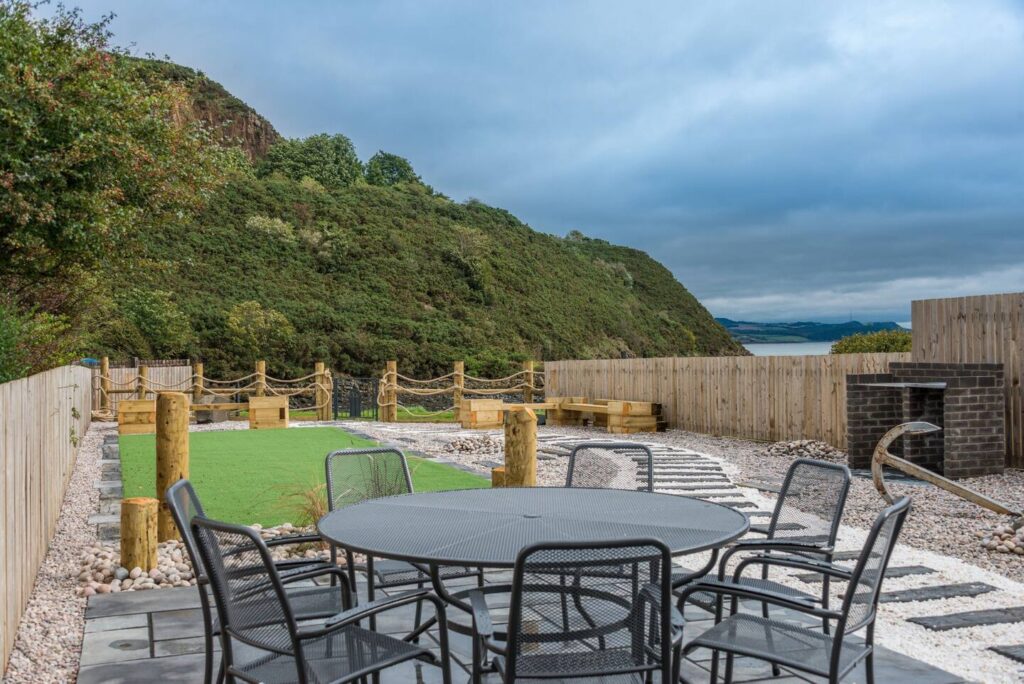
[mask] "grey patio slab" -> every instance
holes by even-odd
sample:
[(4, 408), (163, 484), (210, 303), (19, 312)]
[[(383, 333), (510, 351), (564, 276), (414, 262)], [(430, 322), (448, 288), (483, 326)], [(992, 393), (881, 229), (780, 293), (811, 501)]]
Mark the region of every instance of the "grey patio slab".
[(182, 638), (204, 633), (201, 609), (197, 608), (160, 611), (152, 613), (153, 640), (157, 641)]
[(142, 682), (157, 682), (175, 684), (192, 684), (203, 681), (205, 657), (202, 653), (158, 658), (150, 658), (125, 662), (81, 667), (78, 677), (78, 684), (138, 684)]
[(149, 627), (139, 627), (86, 633), (83, 638), (81, 661), (81, 665), (91, 665), (140, 659), (148, 659), (150, 655)]
[(86, 610), (86, 619), (138, 613), (142, 613), (200, 607), (200, 599), (195, 586), (169, 589), (159, 589), (137, 592), (123, 592), (97, 595), (90, 598)]
[(1020, 663), (1024, 663), (1024, 644), (1020, 645), (999, 646), (989, 649), (996, 653)]
[[(884, 575), (888, 578), (896, 578), (934, 573), (934, 570), (925, 566), (917, 565), (899, 566), (889, 567)], [(799, 573), (794, 577), (808, 583), (820, 583), (822, 580), (822, 575), (815, 573)]]
[(969, 597), (977, 596), (997, 590), (994, 586), (979, 582), (930, 586), (912, 589), (883, 592), (879, 595), (879, 601), (883, 603), (912, 602), (944, 599), (948, 598)]
[[(153, 642), (153, 654), (155, 658), (192, 654), (203, 654), (205, 651), (205, 640), (203, 636), (191, 636), (184, 638), (170, 639)], [(214, 650), (219, 651), (220, 647), (219, 640), (214, 639)]]
[(85, 626), (85, 633), (144, 627), (148, 627), (148, 613), (130, 613), (132, 614), (117, 615), (92, 619), (87, 619)]
[(921, 625), (931, 630), (940, 631), (970, 627), (1024, 622), (1024, 606), (1018, 607), (968, 611), (944, 615), (914, 617), (908, 618), (909, 622)]

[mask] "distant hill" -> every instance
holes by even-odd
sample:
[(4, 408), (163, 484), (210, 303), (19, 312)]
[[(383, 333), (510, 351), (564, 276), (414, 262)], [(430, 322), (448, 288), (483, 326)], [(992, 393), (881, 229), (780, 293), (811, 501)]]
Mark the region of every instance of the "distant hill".
[(832, 342), (853, 334), (869, 333), (884, 330), (894, 330), (902, 328), (895, 322), (874, 322), (864, 323), (853, 321), (835, 324), (814, 322), (768, 323), (737, 321), (725, 318), (714, 319), (729, 331), (733, 338), (742, 343), (827, 342)]
[[(449, 371), (452, 360), (464, 359), (473, 374), (505, 374), (523, 359), (606, 358), (687, 355), (741, 355), (747, 353), (668, 269), (643, 252), (571, 232), (566, 238), (535, 231), (510, 213), (475, 200), (455, 202), (422, 183), (409, 167), (407, 176), (416, 180), (381, 185), (358, 162), (355, 179), (331, 188), (310, 178), (260, 170), (237, 177), (215, 195), (197, 217), (141, 236), (145, 268), (113, 274), (120, 307), (106, 326), (102, 346), (113, 356), (190, 357), (204, 360), (212, 375), (251, 370), (252, 358), (268, 357), (278, 378), (310, 371), (314, 359), (324, 359), (337, 371), (359, 375), (379, 372), (387, 359), (397, 358), (403, 373), (421, 376)], [(257, 162), (280, 138), (271, 124), (223, 87), (191, 69), (163, 62), (139, 61), (147, 76), (184, 83), (193, 97), (193, 115), (222, 131), (225, 143), (238, 144)]]

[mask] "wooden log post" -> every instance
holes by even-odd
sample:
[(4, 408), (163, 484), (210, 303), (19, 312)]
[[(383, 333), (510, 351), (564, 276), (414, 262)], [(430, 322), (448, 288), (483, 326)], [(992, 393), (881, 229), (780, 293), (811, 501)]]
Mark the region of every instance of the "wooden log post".
[(148, 375), (148, 366), (139, 366), (137, 376), (137, 390), (136, 388), (137, 399), (145, 399), (148, 391), (147, 385)]
[(193, 365), (192, 403), (198, 404), (202, 398), (204, 389), (204, 366), (203, 362), (197, 361)]
[(255, 371), (256, 375), (255, 384), (255, 396), (261, 397), (266, 395), (266, 364), (265, 360), (258, 360), (256, 363), (256, 367)]
[(533, 410), (525, 407), (505, 412), (504, 425), (505, 442), (504, 446), (505, 466), (505, 486), (514, 487), (529, 487), (536, 486), (537, 461), (537, 419)]
[(109, 358), (105, 356), (101, 358), (100, 371), (100, 407), (102, 411), (107, 411), (111, 410), (111, 406), (110, 391), (112, 387), (110, 376)]
[(158, 532), (158, 500), (154, 498), (144, 497), (122, 499), (120, 514), (120, 565), (130, 570), (137, 567), (146, 572), (157, 568)]
[(393, 360), (387, 362), (386, 371), (384, 378), (385, 386), (383, 396), (383, 404), (381, 407), (381, 420), (384, 422), (397, 422), (397, 392), (395, 388), (397, 384), (397, 361)]
[(465, 378), (465, 365), (464, 361), (454, 361), (453, 394), (454, 416), (455, 422), (460, 422), (461, 416)]
[(504, 487), (505, 485), (505, 466), (498, 466), (491, 469), (491, 488)]
[(523, 362), (523, 369), (525, 373), (523, 377), (523, 382), (526, 386), (523, 390), (524, 403), (533, 403), (534, 399), (534, 361), (528, 360)]
[(314, 401), (316, 408), (316, 419), (320, 421), (330, 420), (330, 392), (327, 388), (328, 378), (324, 362), (319, 361), (315, 363), (314, 374), (315, 387), (314, 396)]
[(180, 392), (160, 392), (157, 397), (156, 454), (156, 489), (159, 499), (158, 530), (158, 541), (162, 542), (172, 539), (181, 539), (164, 497), (166, 490), (180, 479), (189, 477), (189, 404), (187, 395)]

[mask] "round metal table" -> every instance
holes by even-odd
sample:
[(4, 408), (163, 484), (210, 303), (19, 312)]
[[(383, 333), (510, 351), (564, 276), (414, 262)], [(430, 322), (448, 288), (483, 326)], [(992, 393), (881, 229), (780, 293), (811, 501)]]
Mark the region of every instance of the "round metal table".
[[(354, 552), (367, 555), (367, 581), (373, 587), (373, 557), (400, 560), (428, 567), (435, 592), (447, 602), (469, 613), (471, 609), (465, 600), (468, 590), (450, 593), (445, 588), (438, 569), (442, 566), (462, 566), (492, 568), (512, 568), (521, 549), (539, 542), (573, 542), (652, 538), (662, 541), (675, 556), (712, 550), (711, 560), (695, 575), (709, 571), (716, 562), (718, 549), (746, 534), (749, 524), (747, 517), (732, 507), (688, 497), (627, 490), (539, 487), (463, 490), (412, 494), (369, 500), (329, 513), (318, 521), (318, 531), (324, 538)], [(482, 590), (485, 594), (507, 592), (507, 586), (489, 584)], [(469, 628), (450, 620), (449, 628), (469, 634)]]
[(655, 538), (666, 544), (674, 555), (684, 555), (722, 547), (746, 533), (749, 522), (741, 512), (726, 506), (689, 497), (624, 490), (540, 487), (481, 489), (412, 494), (369, 500), (329, 513), (318, 522), (319, 534), (340, 546), (365, 555), (432, 565), (460, 565), (490, 568), (511, 568), (522, 548), (540, 542), (571, 542)]

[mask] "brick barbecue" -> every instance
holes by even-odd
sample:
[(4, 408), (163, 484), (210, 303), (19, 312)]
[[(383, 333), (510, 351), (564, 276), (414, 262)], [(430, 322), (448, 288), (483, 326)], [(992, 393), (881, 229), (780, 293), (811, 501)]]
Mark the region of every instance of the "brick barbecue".
[(922, 420), (943, 427), (943, 431), (920, 436), (906, 437), (890, 449), (894, 454), (952, 479), (1001, 474), (1005, 465), (1005, 405), (1003, 364), (982, 364), (893, 362), (887, 373), (847, 375), (847, 437), (849, 465), (855, 468), (869, 468), (876, 443), (891, 427), (904, 422)]

